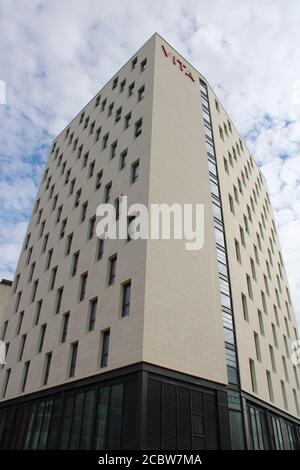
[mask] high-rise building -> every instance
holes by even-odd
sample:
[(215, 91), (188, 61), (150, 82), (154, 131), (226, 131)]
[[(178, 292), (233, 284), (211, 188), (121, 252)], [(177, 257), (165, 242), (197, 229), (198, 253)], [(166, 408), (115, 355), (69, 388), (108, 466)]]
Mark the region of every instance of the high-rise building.
[[(1, 339), (10, 344), (5, 367), (0, 371), (0, 448), (61, 449), (223, 449), (227, 448), (292, 449), (299, 447), (299, 367), (291, 361), (292, 342), (299, 338), (273, 214), (264, 177), (206, 79), (156, 33), (119, 71), (70, 123), (54, 141), (40, 186), (17, 268)], [(97, 206), (105, 201), (117, 204), (121, 195), (128, 196), (128, 204), (142, 203), (150, 208), (154, 204), (204, 204), (204, 247), (200, 250), (188, 251), (182, 239), (100, 240), (95, 234)]]

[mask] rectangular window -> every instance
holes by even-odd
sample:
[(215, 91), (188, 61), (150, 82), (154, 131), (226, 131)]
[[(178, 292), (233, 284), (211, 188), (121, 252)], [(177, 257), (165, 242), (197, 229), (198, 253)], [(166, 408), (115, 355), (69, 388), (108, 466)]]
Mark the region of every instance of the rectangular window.
[(251, 271), (253, 279), (256, 281), (257, 280), (256, 275), (255, 263), (254, 262), (252, 258), (250, 258)]
[(267, 313), (267, 307), (265, 295), (263, 291), (261, 291), (261, 295), (263, 310), (266, 315)]
[(281, 379), (281, 387), (282, 393), (284, 404), (285, 409), (288, 410), (288, 404), (286, 392), (285, 385), (283, 381)]
[(120, 84), (120, 88), (119, 92), (122, 93), (125, 89), (126, 83), (126, 79), (124, 79)]
[(140, 72), (144, 72), (146, 70), (147, 66), (147, 58), (146, 58), (141, 62), (140, 67)]
[(36, 263), (34, 261), (31, 265), (29, 273), (28, 280), (27, 282), (30, 283), (32, 281), (35, 268)]
[(119, 122), (121, 120), (122, 108), (123, 107), (121, 107), (117, 109), (115, 115), (115, 123)]
[(110, 158), (113, 159), (116, 155), (117, 145), (117, 141), (113, 142), (111, 145), (111, 149)]
[(271, 374), (267, 369), (266, 374), (267, 382), (269, 394), (269, 398), (271, 402), (274, 402), (274, 395), (272, 382), (271, 375)]
[(135, 136), (136, 138), (142, 134), (142, 118), (140, 118), (135, 124)]
[(43, 301), (41, 298), (37, 303), (35, 313), (34, 326), (38, 325), (40, 317), (42, 306)]
[(130, 127), (131, 121), (131, 112), (129, 113), (125, 116), (124, 124), (124, 128), (126, 129)]
[(108, 284), (109, 286), (114, 284), (115, 283), (116, 275), (117, 259), (117, 255), (115, 255), (109, 259), (109, 273)]
[(52, 358), (52, 352), (50, 352), (46, 354), (45, 359), (44, 376), (43, 381), (43, 385), (47, 385), (48, 383)]
[(6, 320), (3, 325), (2, 330), (1, 336), (1, 340), (4, 341), (6, 335), (8, 324), (8, 320)]
[(103, 137), (102, 146), (103, 149), (107, 148), (109, 136), (109, 133), (108, 133)]
[(113, 89), (115, 89), (117, 87), (118, 81), (118, 77), (115, 77), (113, 81), (112, 88)]
[(38, 353), (41, 353), (43, 348), (45, 337), (47, 324), (43, 324), (41, 327), (40, 332), (39, 342), (38, 349)]
[(240, 229), (240, 234), (241, 242), (244, 247), (246, 246), (244, 232), (243, 228), (241, 226), (239, 227)]
[(102, 170), (98, 172), (96, 178), (96, 186), (95, 184), (96, 188), (94, 189), (98, 190), (101, 186), (102, 178), (103, 174), (103, 170)]
[(255, 345), (256, 355), (257, 360), (261, 362), (261, 351), (260, 347), (259, 338), (258, 334), (255, 331), (254, 334), (254, 341)]
[(25, 347), (27, 335), (25, 333), (23, 336), (22, 334), (20, 345), (18, 357), (18, 361), (21, 361), (22, 360)]
[(138, 180), (139, 176), (139, 160), (132, 164), (131, 169), (131, 182), (132, 184), (136, 182)]
[(95, 216), (91, 218), (89, 222), (89, 226), (88, 239), (90, 240), (94, 237), (96, 221), (96, 217)]
[[(289, 381), (289, 376), (287, 366), (286, 360), (284, 356), (282, 356), (283, 370), (284, 368), (285, 377), (285, 379), (288, 383)], [(293, 366), (294, 368), (296, 367), (294, 366)], [(294, 371), (295, 373), (295, 368)]]
[(74, 377), (75, 373), (77, 357), (78, 349), (78, 342), (75, 342), (71, 344), (70, 361), (69, 374), (69, 378)]
[(16, 331), (16, 335), (17, 337), (20, 333), (21, 329), (24, 316), (24, 311), (22, 312), (20, 312)]
[(88, 273), (85, 273), (81, 275), (80, 280), (79, 300), (79, 301), (83, 301), (85, 297), (86, 293), (86, 289), (88, 276)]
[(122, 313), (121, 311), (122, 317), (128, 316), (130, 312), (130, 307), (131, 287), (131, 281), (129, 281), (122, 285)]
[(107, 99), (104, 99), (101, 104), (101, 112), (103, 112), (104, 111), (106, 107)]
[(97, 129), (95, 135), (95, 142), (98, 142), (100, 139), (101, 130), (101, 126), (98, 128)]
[(248, 307), (247, 302), (246, 296), (242, 293), (241, 295), (242, 301), (243, 315), (245, 320), (248, 321), (249, 321)]
[(104, 203), (108, 203), (110, 200), (111, 196), (112, 182), (110, 182), (105, 186)]
[(95, 127), (95, 121), (93, 121), (90, 126), (89, 134), (92, 135), (94, 131)]
[(87, 117), (84, 122), (84, 128), (85, 130), (88, 126), (89, 122), (89, 117)]
[(76, 275), (78, 266), (79, 256), (80, 252), (78, 250), (77, 252), (73, 254), (72, 265), (71, 273), (71, 277), (74, 277)]
[(132, 96), (134, 93), (135, 82), (134, 82), (130, 84), (128, 88), (128, 97)]
[(95, 329), (97, 310), (97, 303), (98, 299), (97, 298), (90, 301), (89, 310), (89, 318), (88, 327), (88, 331), (92, 331)]
[(2, 398), (5, 398), (8, 386), (11, 370), (12, 369), (7, 369), (5, 374), (5, 378), (3, 384), (2, 394)]
[(20, 304), (22, 293), (22, 291), (21, 291), (19, 292), (18, 293), (16, 298), (15, 311), (16, 312), (17, 312)]
[(82, 167), (82, 169), (86, 167), (88, 162), (89, 154), (89, 152), (86, 152), (83, 158)]
[(26, 260), (26, 265), (29, 265), (30, 261), (32, 255), (33, 247), (30, 247), (30, 250), (29, 248)]
[(233, 197), (232, 199), (231, 195), (229, 195), (229, 204), (230, 210), (233, 215), (235, 214), (234, 206)]
[(135, 69), (137, 64), (137, 60), (138, 60), (136, 56), (132, 61), (131, 64), (131, 70), (134, 70)]
[(229, 169), (227, 159), (226, 161), (225, 157), (223, 157), (224, 168), (227, 174), (229, 174)]
[(65, 251), (67, 257), (70, 254), (72, 245), (73, 237), (73, 233), (71, 233), (67, 238), (66, 246), (66, 250)]
[(259, 309), (258, 311), (258, 319), (260, 330), (261, 335), (264, 336), (265, 334), (264, 327), (263, 316), (261, 311)]
[(108, 108), (108, 114), (107, 114), (109, 118), (111, 116), (113, 111), (114, 105), (114, 103), (111, 103)]
[(75, 178), (71, 181), (69, 191), (69, 195), (72, 195), (74, 191), (76, 180), (76, 178)]
[(48, 251), (46, 260), (45, 271), (46, 271), (50, 268), (53, 252), (53, 248)]
[(121, 170), (126, 167), (127, 163), (127, 154), (128, 152), (126, 148), (120, 155), (120, 168)]
[(62, 331), (61, 336), (61, 343), (65, 343), (67, 336), (69, 322), (70, 314), (69, 312), (68, 312), (63, 315)]
[(33, 287), (31, 297), (31, 302), (32, 304), (35, 300), (38, 286), (39, 281), (37, 279), (35, 282), (34, 280)]
[(250, 299), (253, 299), (253, 293), (251, 279), (249, 275), (247, 273), (246, 277), (247, 283), (248, 294)]
[(104, 240), (102, 239), (98, 239), (97, 243), (97, 247), (96, 256), (97, 261), (101, 260), (103, 256), (104, 248)]
[(55, 313), (58, 314), (60, 312), (61, 306), (63, 295), (63, 293), (64, 287), (62, 287), (57, 290), (56, 302), (56, 306)]
[(20, 281), (20, 274), (21, 273), (17, 274), (14, 282), (13, 293), (15, 293), (18, 287), (19, 279)]
[(67, 225), (67, 218), (63, 220), (61, 224), (60, 234), (60, 238), (63, 238), (65, 234), (65, 230)]
[(49, 290), (53, 290), (55, 286), (55, 282), (58, 268), (57, 266), (53, 268), (51, 272), (50, 283), (50, 285)]
[(75, 198), (74, 207), (78, 207), (79, 206), (81, 194), (82, 190), (80, 189), (78, 190), (77, 191), (75, 195)]
[(267, 295), (270, 295), (269, 286), (268, 281), (266, 276), (264, 274), (263, 278), (264, 276), (264, 282), (265, 288)]
[(99, 95), (96, 97), (95, 104), (95, 108), (99, 106), (101, 98), (101, 95)]
[(251, 378), (252, 391), (255, 393), (257, 393), (257, 382), (256, 378), (255, 365), (253, 360), (251, 359), (249, 359), (250, 376)]
[(276, 365), (274, 353), (273, 347), (270, 345), (269, 345), (270, 361), (271, 359), (272, 370), (275, 374), (276, 372)]
[(145, 95), (145, 85), (143, 85), (140, 89), (139, 87), (138, 94), (138, 101), (144, 100), (143, 99)]
[(80, 222), (83, 223), (85, 221), (87, 212), (88, 204), (87, 200), (84, 204), (83, 203), (81, 207), (81, 211)]
[(101, 368), (103, 367), (107, 367), (108, 365), (109, 346), (110, 336), (110, 330), (108, 330), (103, 332), (102, 333), (102, 345), (101, 364)]
[(23, 377), (21, 387), (21, 392), (24, 392), (25, 390), (28, 376), (30, 364), (30, 361), (26, 361), (24, 365)]

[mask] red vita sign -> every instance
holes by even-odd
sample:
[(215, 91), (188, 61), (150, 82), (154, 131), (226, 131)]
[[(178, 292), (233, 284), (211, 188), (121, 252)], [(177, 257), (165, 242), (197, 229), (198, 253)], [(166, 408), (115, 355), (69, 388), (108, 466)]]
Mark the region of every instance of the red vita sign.
[(194, 82), (195, 82), (195, 80), (190, 70), (188, 70), (186, 65), (174, 55), (172, 51), (167, 50), (165, 46), (163, 44), (162, 47), (164, 53), (167, 58), (170, 58), (174, 65), (178, 65), (181, 71)]

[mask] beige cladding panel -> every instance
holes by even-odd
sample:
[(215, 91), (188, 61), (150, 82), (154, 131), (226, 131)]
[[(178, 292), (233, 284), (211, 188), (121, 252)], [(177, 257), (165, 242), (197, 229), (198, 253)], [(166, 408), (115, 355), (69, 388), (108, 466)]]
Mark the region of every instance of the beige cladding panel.
[[(186, 251), (184, 241), (180, 240), (153, 240), (148, 242), (147, 255), (143, 357), (145, 361), (218, 382), (227, 383), (224, 353), (224, 342), (217, 281), (216, 257), (208, 176), (208, 169), (203, 137), (200, 95), (198, 79), (199, 75), (193, 70), (194, 82), (172, 62), (172, 57), (167, 57), (162, 49), (162, 40), (158, 37), (156, 41), (156, 52), (150, 178), (149, 203), (180, 203), (205, 204), (205, 239), (204, 248), (199, 251)], [(171, 47), (164, 45), (169, 52)], [(172, 51), (179, 58), (178, 54)]]

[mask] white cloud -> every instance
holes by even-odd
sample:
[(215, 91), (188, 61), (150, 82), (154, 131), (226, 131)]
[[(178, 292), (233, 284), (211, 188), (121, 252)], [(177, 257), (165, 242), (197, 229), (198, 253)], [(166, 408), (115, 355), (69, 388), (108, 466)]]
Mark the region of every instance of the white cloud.
[[(248, 145), (265, 173), (276, 213), (283, 250), (297, 312), (300, 320), (299, 298), (300, 286), (299, 254), (298, 241), (300, 237), (300, 107), (295, 95), (300, 78), (300, 49), (296, 47), (300, 40), (299, 19), (300, 6), (298, 0), (289, 0), (288, 5), (280, 0), (245, 0), (241, 2), (234, 0), (167, 0), (160, 2), (145, 0), (113, 0), (109, 2), (98, 0), (54, 0), (8, 1), (0, 0), (1, 16), (1, 35), (0, 50), (1, 64), (0, 79), (6, 82), (7, 106), (0, 105), (0, 148), (2, 187), (0, 191), (1, 208), (0, 213), (5, 219), (24, 223), (32, 204), (50, 141), (141, 45), (156, 31), (161, 34), (208, 78), (238, 128), (248, 139)], [(8, 252), (0, 261), (4, 267), (3, 272), (15, 266), (21, 238), (17, 235), (4, 242)]]

